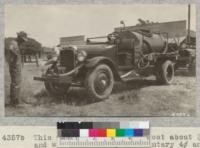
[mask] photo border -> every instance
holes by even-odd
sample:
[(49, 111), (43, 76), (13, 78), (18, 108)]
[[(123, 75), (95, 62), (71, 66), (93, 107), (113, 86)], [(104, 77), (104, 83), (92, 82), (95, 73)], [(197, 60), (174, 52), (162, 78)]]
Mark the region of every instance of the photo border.
[[(24, 0), (0, 0), (0, 49), (1, 54), (0, 59), (1, 60), (0, 65), (0, 70), (1, 75), (0, 82), (1, 86), (0, 87), (0, 125), (43, 125), (48, 126), (55, 125), (59, 121), (121, 121), (122, 119), (125, 121), (139, 121), (137, 120), (144, 121), (150, 121), (151, 126), (158, 126), (162, 127), (175, 126), (173, 127), (180, 126), (191, 126), (195, 127), (200, 125), (200, 96), (200, 86), (200, 82), (199, 78), (200, 72), (199, 70), (200, 66), (200, 59), (199, 61), (200, 52), (200, 1), (196, 0), (84, 0), (86, 1), (80, 0)], [(5, 104), (4, 97), (4, 44), (4, 4), (17, 4), (15, 5), (23, 4), (35, 4), (39, 5), (58, 4), (115, 4), (138, 4), (143, 4), (186, 4), (191, 3), (196, 4), (196, 19), (197, 33), (196, 31), (197, 39), (197, 48), (196, 52), (197, 64), (196, 69), (197, 67), (197, 72), (196, 77), (197, 81), (196, 92), (196, 117), (4, 117), (5, 107), (4, 109)]]

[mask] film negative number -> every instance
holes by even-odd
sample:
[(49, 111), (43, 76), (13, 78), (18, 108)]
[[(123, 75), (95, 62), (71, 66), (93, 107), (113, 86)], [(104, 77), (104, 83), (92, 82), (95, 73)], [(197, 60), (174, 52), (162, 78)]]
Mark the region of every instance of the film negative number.
[(3, 135), (2, 138), (3, 141), (24, 141), (25, 140), (25, 136), (21, 135), (16, 135), (12, 134), (14, 135)]

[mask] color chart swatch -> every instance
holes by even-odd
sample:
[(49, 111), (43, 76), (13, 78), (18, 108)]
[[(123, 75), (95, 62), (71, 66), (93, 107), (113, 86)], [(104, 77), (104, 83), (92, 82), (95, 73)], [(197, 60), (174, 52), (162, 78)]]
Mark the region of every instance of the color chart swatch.
[(147, 131), (149, 130), (141, 129), (61, 129), (63, 130), (58, 130), (59, 132), (58, 137), (140, 137), (147, 136), (149, 132)]

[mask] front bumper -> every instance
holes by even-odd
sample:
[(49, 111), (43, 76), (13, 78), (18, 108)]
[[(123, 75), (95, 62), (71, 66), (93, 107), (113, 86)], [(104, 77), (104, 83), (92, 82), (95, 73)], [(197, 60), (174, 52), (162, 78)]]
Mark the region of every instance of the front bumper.
[(33, 77), (34, 80), (39, 81), (48, 81), (54, 83), (72, 83), (75, 75), (79, 72), (77, 71), (83, 66), (78, 66), (80, 67), (77, 67), (71, 71), (67, 73), (55, 75), (44, 75), (40, 77), (34, 76), (36, 77)]
[(34, 77), (33, 79), (37, 81), (48, 81), (54, 83), (72, 83), (73, 80), (73, 76), (67, 76), (69, 75), (63, 76), (59, 76), (61, 75), (57, 76), (48, 76)]

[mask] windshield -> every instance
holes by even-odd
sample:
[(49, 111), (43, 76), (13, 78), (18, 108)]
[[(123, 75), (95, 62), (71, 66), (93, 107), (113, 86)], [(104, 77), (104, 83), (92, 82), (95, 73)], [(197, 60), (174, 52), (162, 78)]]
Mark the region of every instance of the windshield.
[(87, 43), (105, 43), (109, 40), (107, 40), (107, 36), (99, 36), (101, 37), (97, 37), (87, 38)]
[(107, 35), (108, 36), (103, 36), (97, 37), (87, 38), (87, 43), (90, 44), (114, 44), (117, 38), (118, 38), (118, 34), (114, 32)]

